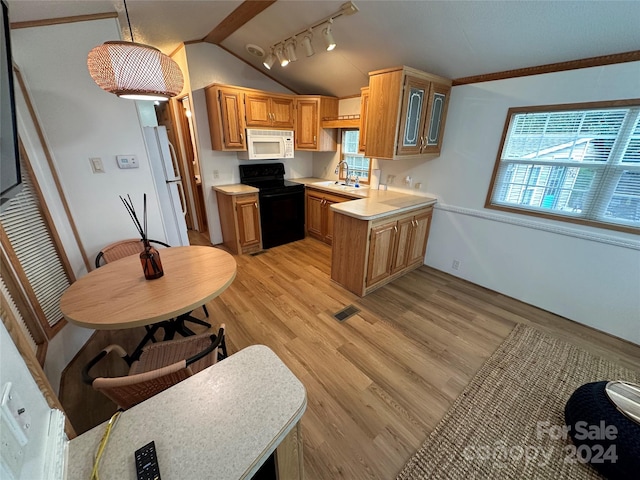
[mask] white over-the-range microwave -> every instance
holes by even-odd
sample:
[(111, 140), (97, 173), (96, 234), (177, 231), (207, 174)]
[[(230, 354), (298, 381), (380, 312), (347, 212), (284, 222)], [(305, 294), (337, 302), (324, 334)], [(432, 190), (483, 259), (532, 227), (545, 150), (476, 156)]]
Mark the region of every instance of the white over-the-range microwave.
[(250, 129), (246, 129), (247, 151), (237, 153), (239, 159), (252, 160), (266, 160), (273, 159), (294, 158), (294, 132), (290, 130)]

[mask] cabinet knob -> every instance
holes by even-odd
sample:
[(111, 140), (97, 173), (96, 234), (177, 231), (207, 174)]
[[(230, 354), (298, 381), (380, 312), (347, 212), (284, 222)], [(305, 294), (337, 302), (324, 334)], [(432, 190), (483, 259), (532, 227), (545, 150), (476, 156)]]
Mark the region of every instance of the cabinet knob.
[(397, 226), (394, 225), (393, 229), (394, 227), (394, 233), (396, 233), (397, 235), (398, 230)]
[(256, 202), (254, 202), (254, 206), (257, 210), (258, 206), (258, 203)]

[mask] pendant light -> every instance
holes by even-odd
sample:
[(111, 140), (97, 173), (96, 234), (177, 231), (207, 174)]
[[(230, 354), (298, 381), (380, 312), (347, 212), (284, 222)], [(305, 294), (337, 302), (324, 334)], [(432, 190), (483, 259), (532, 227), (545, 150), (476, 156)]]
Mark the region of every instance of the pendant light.
[(90, 51), (88, 55), (87, 64), (90, 75), (99, 87), (122, 98), (138, 100), (148, 100), (165, 101), (181, 92), (184, 84), (184, 79), (178, 64), (172, 59), (155, 48), (150, 46), (134, 42), (133, 33), (125, 0), (124, 5), (132, 42), (122, 41), (108, 41)]

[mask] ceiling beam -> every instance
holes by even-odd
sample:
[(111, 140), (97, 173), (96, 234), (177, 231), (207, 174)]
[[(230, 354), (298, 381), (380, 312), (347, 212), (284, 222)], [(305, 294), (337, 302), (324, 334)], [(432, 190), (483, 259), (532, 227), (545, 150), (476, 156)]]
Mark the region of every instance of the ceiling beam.
[(453, 80), (453, 86), (464, 85), (489, 81), (500, 80), (519, 77), (564, 71), (576, 69), (587, 68), (620, 63), (640, 61), (640, 50), (575, 60), (535, 66), (505, 71), (459, 78)]
[(241, 27), (275, 2), (277, 0), (246, 0), (231, 13), (206, 36), (202, 41), (218, 45)]

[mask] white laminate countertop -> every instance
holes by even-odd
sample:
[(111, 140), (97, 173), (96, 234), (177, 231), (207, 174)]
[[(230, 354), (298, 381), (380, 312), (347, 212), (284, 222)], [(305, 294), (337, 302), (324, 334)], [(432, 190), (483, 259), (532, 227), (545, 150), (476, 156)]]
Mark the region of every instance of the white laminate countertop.
[(228, 185), (218, 185), (211, 187), (216, 191), (220, 192), (226, 195), (236, 195), (252, 193), (258, 193), (259, 189), (258, 188), (243, 184), (232, 184)]
[(416, 208), (429, 206), (435, 204), (437, 200), (432, 197), (411, 195), (389, 190), (367, 190), (367, 197), (340, 203), (332, 204), (330, 208), (335, 212), (363, 220), (375, 220), (390, 215), (402, 213)]
[[(293, 182), (300, 183), (308, 187), (353, 197), (356, 199), (330, 205), (335, 212), (363, 220), (373, 220), (417, 208), (435, 204), (437, 200), (432, 197), (408, 194), (390, 190), (379, 190), (371, 189), (367, 186), (356, 188), (335, 185), (335, 180), (330, 180), (314, 177), (287, 179)], [(236, 184), (232, 185), (214, 186), (214, 189), (228, 195), (236, 195), (244, 193), (256, 193), (259, 189), (245, 185)]]
[[(135, 480), (134, 451), (154, 440), (162, 480), (198, 480), (209, 478), (220, 480), (237, 480), (251, 477), (300, 419), (306, 408), (306, 392), (304, 386), (267, 346), (258, 345), (248, 347), (121, 414), (112, 432), (101, 463), (100, 476), (102, 480)], [(69, 442), (69, 464), (67, 480), (90, 478), (94, 454), (105, 430), (106, 422)]]

